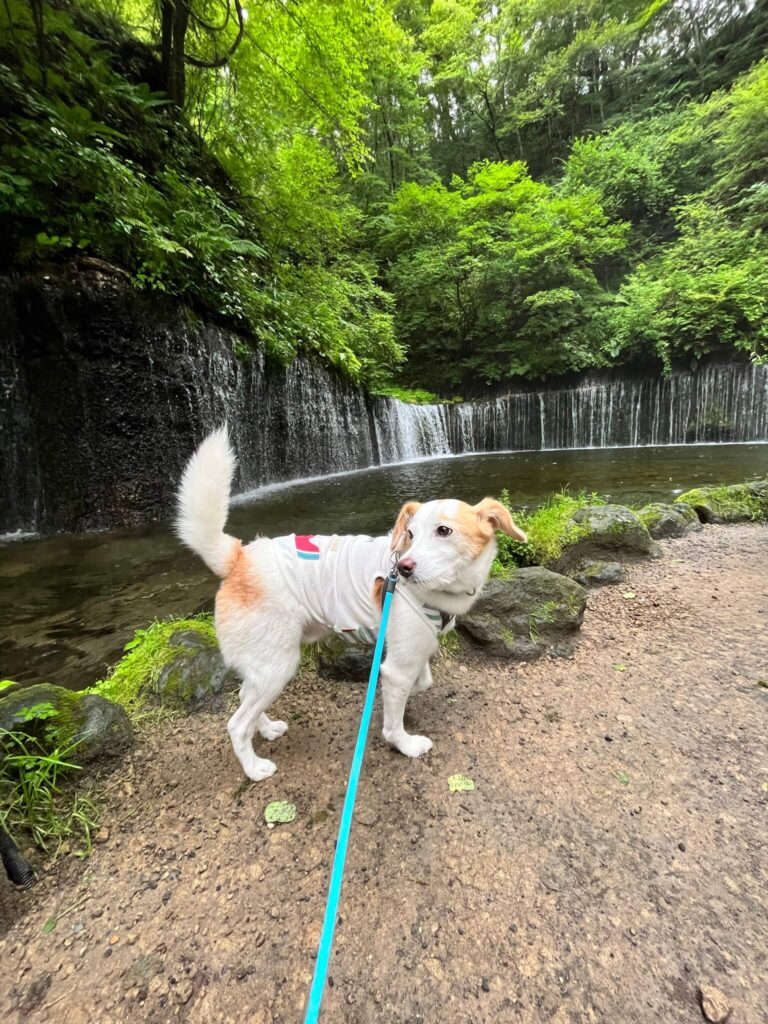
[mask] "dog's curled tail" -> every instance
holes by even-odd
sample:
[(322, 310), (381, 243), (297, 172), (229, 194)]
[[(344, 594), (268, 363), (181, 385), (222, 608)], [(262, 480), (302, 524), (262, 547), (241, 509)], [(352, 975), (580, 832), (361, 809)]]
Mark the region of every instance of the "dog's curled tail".
[(236, 464), (227, 429), (224, 425), (209, 435), (189, 460), (182, 476), (178, 493), (175, 528), (180, 540), (201, 557), (212, 572), (221, 577), (227, 576), (241, 542), (223, 532), (227, 520), (231, 486)]

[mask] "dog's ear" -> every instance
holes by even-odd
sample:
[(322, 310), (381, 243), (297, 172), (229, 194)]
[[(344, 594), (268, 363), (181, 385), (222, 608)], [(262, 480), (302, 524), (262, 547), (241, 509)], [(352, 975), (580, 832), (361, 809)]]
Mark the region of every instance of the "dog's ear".
[(403, 551), (408, 547), (410, 542), (407, 537), (407, 533), (408, 525), (415, 514), (421, 506), (421, 503), (417, 501), (409, 501), (404, 504), (399, 513), (391, 535), (391, 544), (390, 546), (392, 551)]
[(509, 536), (523, 543), (527, 543), (527, 535), (514, 522), (508, 509), (499, 501), (490, 497), (486, 497), (474, 507), (480, 520), (486, 523), (494, 530), (499, 530)]

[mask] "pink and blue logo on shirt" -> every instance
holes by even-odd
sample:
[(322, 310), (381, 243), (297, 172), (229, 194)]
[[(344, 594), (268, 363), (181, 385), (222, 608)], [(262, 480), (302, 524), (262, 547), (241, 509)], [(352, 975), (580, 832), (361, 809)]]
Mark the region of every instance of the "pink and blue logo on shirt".
[(307, 560), (318, 560), (320, 557), (320, 549), (313, 543), (312, 538), (316, 535), (295, 535), (295, 541), (296, 553), (298, 557)]

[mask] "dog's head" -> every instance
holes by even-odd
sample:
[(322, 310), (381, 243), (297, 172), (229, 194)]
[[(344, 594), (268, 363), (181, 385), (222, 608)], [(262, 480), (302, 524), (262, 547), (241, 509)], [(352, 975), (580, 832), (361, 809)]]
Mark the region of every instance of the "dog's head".
[(507, 508), (496, 499), (486, 498), (474, 506), (458, 500), (434, 500), (424, 504), (414, 501), (408, 502), (402, 507), (391, 535), (391, 548), (401, 556), (398, 566), (402, 575), (414, 583), (432, 589), (451, 588), (465, 580), (473, 568), (482, 568), (486, 573), (495, 554), (495, 534), (498, 530), (524, 543), (527, 539), (526, 535), (514, 522)]

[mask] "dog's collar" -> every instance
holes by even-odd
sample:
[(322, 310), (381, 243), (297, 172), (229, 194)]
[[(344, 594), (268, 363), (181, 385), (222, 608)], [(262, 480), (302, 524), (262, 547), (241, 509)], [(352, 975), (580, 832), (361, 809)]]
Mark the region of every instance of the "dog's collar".
[(439, 616), (441, 625), (438, 632), (441, 634), (448, 631), (452, 627), (455, 622), (455, 616), (440, 609), (427, 605), (423, 605), (423, 608), (428, 617), (432, 620), (434, 616)]

